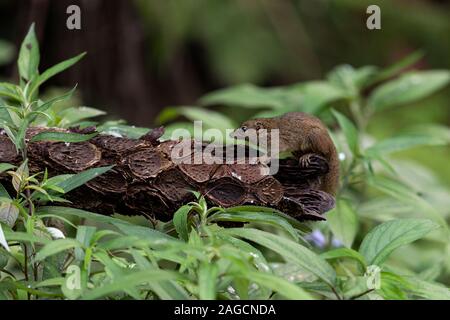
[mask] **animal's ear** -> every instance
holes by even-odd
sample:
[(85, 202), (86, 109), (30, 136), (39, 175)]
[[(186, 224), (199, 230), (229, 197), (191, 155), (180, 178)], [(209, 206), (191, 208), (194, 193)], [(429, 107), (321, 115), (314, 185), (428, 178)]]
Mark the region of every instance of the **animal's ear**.
[(262, 122), (261, 121), (257, 121), (255, 124), (255, 130), (259, 130), (264, 128), (264, 126)]

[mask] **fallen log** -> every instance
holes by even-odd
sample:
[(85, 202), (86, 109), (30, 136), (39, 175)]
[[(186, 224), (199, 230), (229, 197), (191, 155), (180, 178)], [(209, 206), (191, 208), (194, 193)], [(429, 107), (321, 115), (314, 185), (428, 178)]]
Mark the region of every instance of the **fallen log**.
[[(266, 206), (278, 209), (300, 220), (324, 220), (324, 213), (334, 207), (334, 199), (332, 195), (318, 189), (319, 181), (328, 171), (328, 165), (325, 159), (319, 155), (308, 155), (307, 165), (302, 166), (298, 159), (280, 160), (279, 170), (276, 175), (267, 175), (267, 165), (263, 163), (238, 163), (206, 164), (180, 163), (179, 159), (173, 159), (172, 151), (181, 141), (167, 141), (159, 142), (158, 138), (162, 133), (160, 129), (155, 130), (137, 140), (100, 134), (87, 141), (74, 143), (44, 141), (30, 142), (31, 138), (41, 132), (59, 132), (68, 130), (53, 128), (30, 128), (26, 135), (30, 172), (34, 173), (41, 172), (47, 169), (50, 176), (72, 173), (78, 173), (90, 168), (113, 165), (112, 169), (82, 186), (68, 193), (67, 198), (72, 202), (70, 206), (104, 214), (112, 214), (116, 212), (127, 215), (142, 215), (164, 221), (170, 220), (178, 207), (196, 199), (193, 190), (203, 195), (210, 204), (225, 207), (249, 204)], [(22, 161), (10, 139), (3, 131), (0, 135), (0, 162), (18, 164)], [(193, 144), (198, 143), (190, 139), (189, 143)], [(183, 157), (194, 157), (190, 153)], [(76, 128), (71, 132), (80, 132)]]

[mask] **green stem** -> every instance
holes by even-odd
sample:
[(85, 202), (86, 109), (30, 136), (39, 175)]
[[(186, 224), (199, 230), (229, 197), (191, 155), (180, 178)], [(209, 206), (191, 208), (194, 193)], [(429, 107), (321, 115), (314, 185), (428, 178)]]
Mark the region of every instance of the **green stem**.
[(334, 293), (338, 300), (342, 300), (342, 297), (341, 297), (333, 286), (330, 286), (331, 289), (333, 293)]
[(356, 295), (349, 298), (349, 300), (354, 300), (363, 296), (375, 290), (373, 289), (369, 289), (361, 293)]

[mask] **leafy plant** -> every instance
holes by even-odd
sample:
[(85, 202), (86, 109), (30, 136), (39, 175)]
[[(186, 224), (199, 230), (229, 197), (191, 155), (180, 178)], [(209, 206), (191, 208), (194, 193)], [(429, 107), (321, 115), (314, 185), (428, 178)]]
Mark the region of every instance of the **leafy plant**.
[[(241, 206), (229, 208), (209, 207), (202, 196), (197, 195), (197, 200), (177, 209), (171, 221), (152, 225), (146, 220), (117, 215), (107, 216), (65, 206), (65, 194), (112, 168), (95, 168), (80, 173), (49, 177), (46, 172), (31, 174), (28, 167), (26, 129), (36, 125), (67, 127), (92, 125), (90, 118), (103, 113), (94, 109), (83, 107), (61, 107), (57, 104), (71, 97), (75, 89), (45, 101), (39, 98), (40, 86), (51, 77), (71, 66), (82, 58), (82, 54), (39, 73), (39, 48), (32, 26), (21, 47), (18, 63), (20, 84), (0, 83), (0, 126), (14, 143), (23, 160), (18, 166), (6, 163), (0, 164), (2, 183), (8, 179), (13, 189), (0, 184), (0, 298), (5, 299), (300, 299), (450, 299), (449, 290), (436, 279), (444, 283), (449, 274), (448, 262), (449, 237), (446, 211), (430, 197), (417, 193), (417, 186), (402, 178), (406, 165), (389, 157), (392, 153), (420, 145), (448, 145), (449, 129), (440, 127), (411, 128), (407, 133), (380, 141), (368, 136), (367, 127), (374, 113), (427, 96), (450, 81), (448, 71), (417, 72), (384, 82), (397, 74), (400, 68), (395, 66), (385, 70), (369, 67), (355, 69), (349, 66), (341, 66), (332, 71), (325, 80), (267, 89), (246, 85), (209, 94), (200, 100), (200, 107), (169, 108), (158, 119), (164, 123), (182, 116), (190, 120), (205, 120), (214, 128), (227, 129), (241, 121), (203, 107), (210, 105), (247, 108), (252, 116), (271, 116), (290, 111), (304, 111), (317, 114), (336, 128), (333, 132), (342, 160), (342, 181), (335, 211), (329, 213), (328, 222), (304, 224), (274, 209), (255, 206)], [(147, 131), (143, 128), (134, 128), (113, 120), (97, 127), (100, 132), (138, 137)], [(71, 142), (89, 140), (93, 135), (45, 133), (33, 137), (33, 141), (48, 140)], [(435, 244), (435, 253), (430, 260), (412, 261), (402, 250), (418, 250), (413, 259), (421, 259), (428, 243)], [(173, 122), (172, 129), (181, 125)], [(442, 187), (439, 192), (449, 195)], [(400, 62), (402, 68), (408, 63)]]

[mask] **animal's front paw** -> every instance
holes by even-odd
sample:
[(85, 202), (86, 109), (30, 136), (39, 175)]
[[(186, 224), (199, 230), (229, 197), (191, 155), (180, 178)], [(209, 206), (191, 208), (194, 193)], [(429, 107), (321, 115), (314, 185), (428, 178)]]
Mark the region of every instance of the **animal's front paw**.
[(310, 167), (312, 162), (313, 162), (313, 158), (317, 156), (318, 155), (314, 154), (310, 153), (311, 154), (306, 154), (301, 156), (299, 159), (299, 166), (302, 168), (306, 168)]
[(301, 156), (298, 161), (299, 167), (303, 174), (308, 175), (315, 175), (319, 176), (327, 173), (329, 169), (327, 160), (322, 156), (314, 153), (310, 153)]

